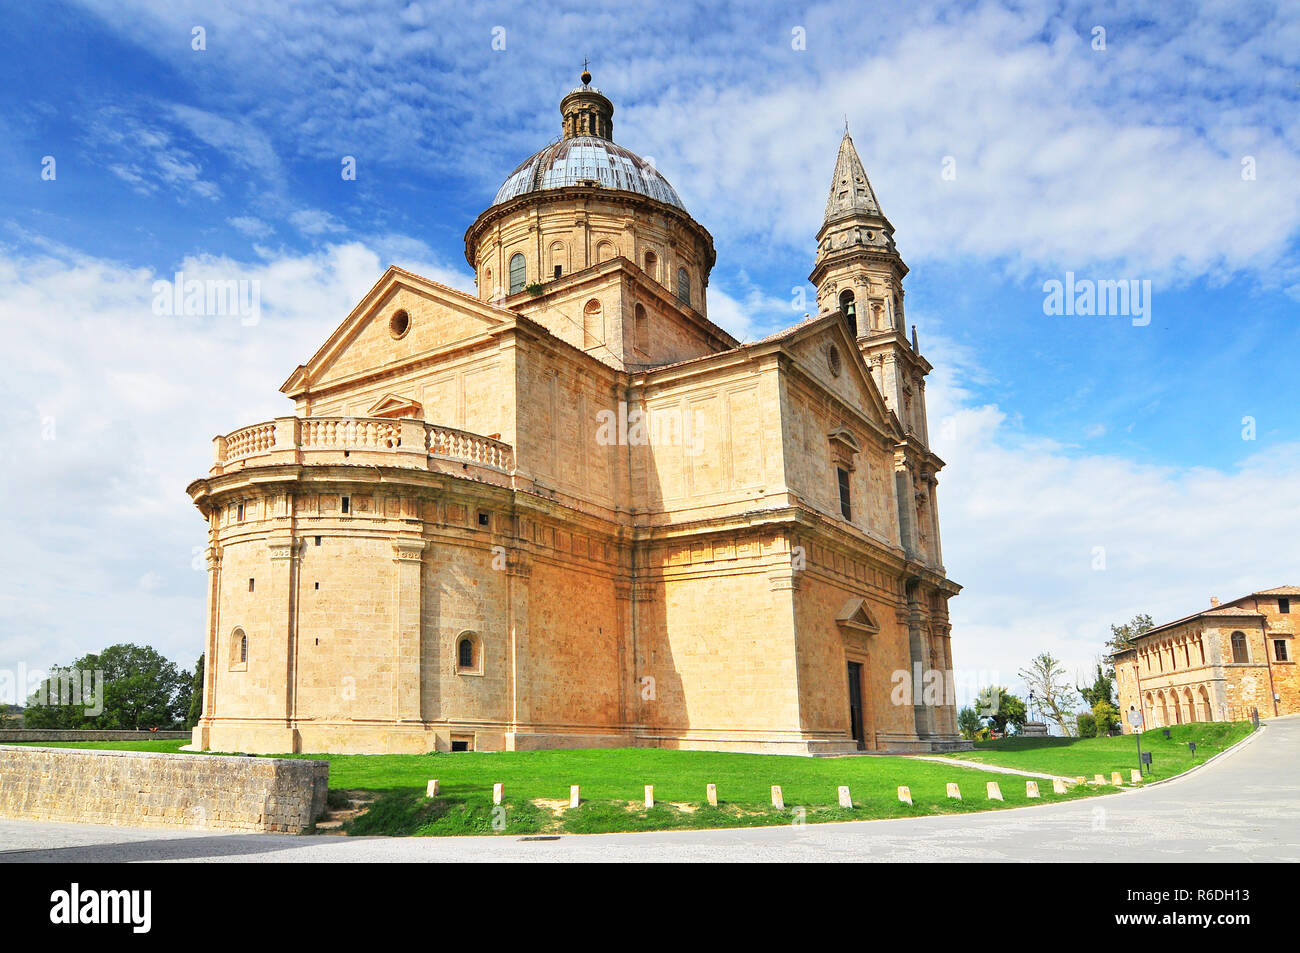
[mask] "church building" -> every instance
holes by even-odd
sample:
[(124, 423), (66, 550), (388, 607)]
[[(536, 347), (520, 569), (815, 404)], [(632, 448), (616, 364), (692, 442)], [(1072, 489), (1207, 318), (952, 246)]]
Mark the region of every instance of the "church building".
[(956, 729), (948, 600), (959, 591), (943, 569), (936, 495), (941, 461), (929, 448), (924, 381), (931, 367), (905, 329), (904, 260), (848, 133), (841, 142), (811, 269), (818, 313), (765, 339), (743, 343), (709, 319), (707, 290), (715, 256), (713, 239), (651, 163), (613, 141), (613, 106), (587, 75), (560, 103), (563, 136), (517, 166), (465, 234), (465, 255), (478, 289), (470, 295), (392, 266), (282, 387), (294, 412), (215, 438), (212, 469), (187, 490), (209, 524), (206, 683), (194, 744), (201, 749), (256, 752), (407, 752), (639, 746), (801, 754), (941, 750), (963, 746)]

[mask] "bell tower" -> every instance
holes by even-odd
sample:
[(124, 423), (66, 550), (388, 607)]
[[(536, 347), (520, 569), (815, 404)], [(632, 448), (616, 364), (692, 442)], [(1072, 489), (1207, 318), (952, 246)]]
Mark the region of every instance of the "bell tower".
[(899, 479), (900, 523), (908, 555), (935, 568), (942, 566), (934, 494), (941, 461), (930, 452), (925, 397), (925, 378), (933, 366), (919, 353), (915, 328), (909, 337), (906, 330), (902, 281), (909, 271), (895, 245), (893, 226), (883, 212), (847, 128), (839, 147), (823, 223), (817, 235), (817, 252), (810, 280), (816, 286), (819, 313), (838, 310), (847, 322), (884, 401), (901, 423), (905, 438), (896, 449), (896, 473)]

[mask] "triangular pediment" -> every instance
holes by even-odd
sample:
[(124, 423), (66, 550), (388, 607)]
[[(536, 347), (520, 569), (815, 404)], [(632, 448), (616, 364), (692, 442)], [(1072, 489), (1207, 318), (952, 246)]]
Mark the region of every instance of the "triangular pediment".
[(387, 394), (368, 409), (366, 416), (384, 418), (422, 418), (422, 406), (414, 400), (393, 394)]
[(836, 620), (841, 627), (866, 634), (873, 634), (879, 631), (879, 626), (871, 613), (865, 600), (858, 598), (852, 598), (845, 603), (837, 615)]
[(280, 389), (293, 398), (309, 391), (361, 378), (375, 371), (388, 371), (405, 363), (489, 334), (515, 321), (515, 314), (478, 300), (473, 296), (412, 273), (391, 266), (306, 364), (299, 366)]
[(810, 323), (798, 333), (791, 335), (785, 345), (787, 350), (795, 355), (799, 368), (821, 388), (838, 398), (867, 419), (879, 433), (897, 437), (901, 432), (896, 417), (885, 404), (862, 354), (838, 311), (824, 315), (824, 320)]

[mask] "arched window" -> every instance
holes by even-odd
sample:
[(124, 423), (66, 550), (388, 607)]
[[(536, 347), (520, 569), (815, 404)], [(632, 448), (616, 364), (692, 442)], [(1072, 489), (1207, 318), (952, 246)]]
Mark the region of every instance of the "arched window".
[(591, 299), (584, 307), (583, 319), (584, 341), (583, 348), (595, 347), (603, 341), (603, 325), (601, 304), (599, 300)]
[(245, 631), (240, 627), (236, 627), (231, 634), (229, 663), (228, 668), (233, 671), (245, 671), (247, 667), (248, 649), (248, 641)]
[(638, 303), (635, 308), (634, 315), (634, 348), (643, 354), (648, 354), (648, 320), (646, 310), (643, 304)]
[(485, 269), (483, 286), (481, 290), (490, 298), (495, 295), (495, 290), (492, 285), (493, 277), (492, 269), (489, 267)]
[(1249, 662), (1249, 656), (1247, 642), (1244, 633), (1238, 631), (1233, 633), (1231, 637), (1231, 643), (1234, 663), (1244, 663)]
[(677, 273), (676, 296), (679, 302), (687, 305), (691, 305), (691, 292), (690, 279), (686, 268), (681, 267)]
[(644, 271), (651, 277), (657, 280), (658, 276), (658, 259), (656, 253), (652, 250), (647, 250), (644, 257)]
[(848, 323), (855, 336), (857, 333), (855, 298), (854, 293), (850, 290), (846, 289), (839, 296), (839, 304), (841, 312)]
[(509, 293), (514, 294), (524, 289), (526, 281), (526, 269), (525, 258), (522, 253), (516, 253), (511, 257), (509, 265), (509, 278), (510, 284)]
[(475, 667), (474, 656), (474, 647), (473, 640), (468, 637), (463, 637), (458, 644), (458, 667), (466, 669), (471, 669)]
[(602, 263), (613, 259), (617, 255), (616, 247), (611, 243), (607, 241), (601, 241), (597, 247), (597, 263)]
[(567, 263), (566, 258), (565, 246), (562, 242), (556, 241), (551, 244), (550, 249), (550, 257), (552, 268), (552, 274), (554, 279), (560, 278), (563, 274)]
[(466, 675), (482, 675), (484, 659), (482, 642), (476, 633), (469, 631), (462, 631), (457, 638), (455, 645), (455, 661), (457, 674)]

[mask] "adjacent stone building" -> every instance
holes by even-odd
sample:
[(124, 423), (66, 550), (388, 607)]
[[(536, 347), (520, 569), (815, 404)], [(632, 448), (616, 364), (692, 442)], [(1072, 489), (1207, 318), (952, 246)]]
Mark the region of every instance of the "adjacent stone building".
[(295, 413), (216, 438), (212, 470), (188, 489), (210, 526), (206, 680), (203, 714), (193, 738), (202, 749), (265, 752), (365, 752), (639, 746), (801, 753), (938, 749), (959, 744), (951, 688), (952, 654), (947, 603), (959, 588), (944, 575), (935, 488), (942, 461), (929, 450), (925, 403), (926, 360), (905, 332), (902, 258), (848, 133), (841, 144), (812, 271), (820, 313), (768, 338), (744, 344), (709, 319), (706, 293), (715, 256), (712, 238), (653, 165), (612, 141), (614, 107), (588, 77), (561, 101), (563, 137), (519, 165), (464, 237), (479, 293), (465, 294), (392, 266), (283, 388)]
[(1210, 607), (1198, 613), (1155, 627), (1133, 640), (1132, 647), (1113, 656), (1119, 702), (1126, 732), (1131, 732), (1129, 709), (1140, 707), (1147, 728), (1194, 722), (1245, 720), (1256, 710), (1262, 718), (1300, 712), (1300, 683), (1295, 664), (1295, 613), (1300, 613), (1300, 587), (1288, 586), (1252, 593), (1226, 603), (1212, 598)]

